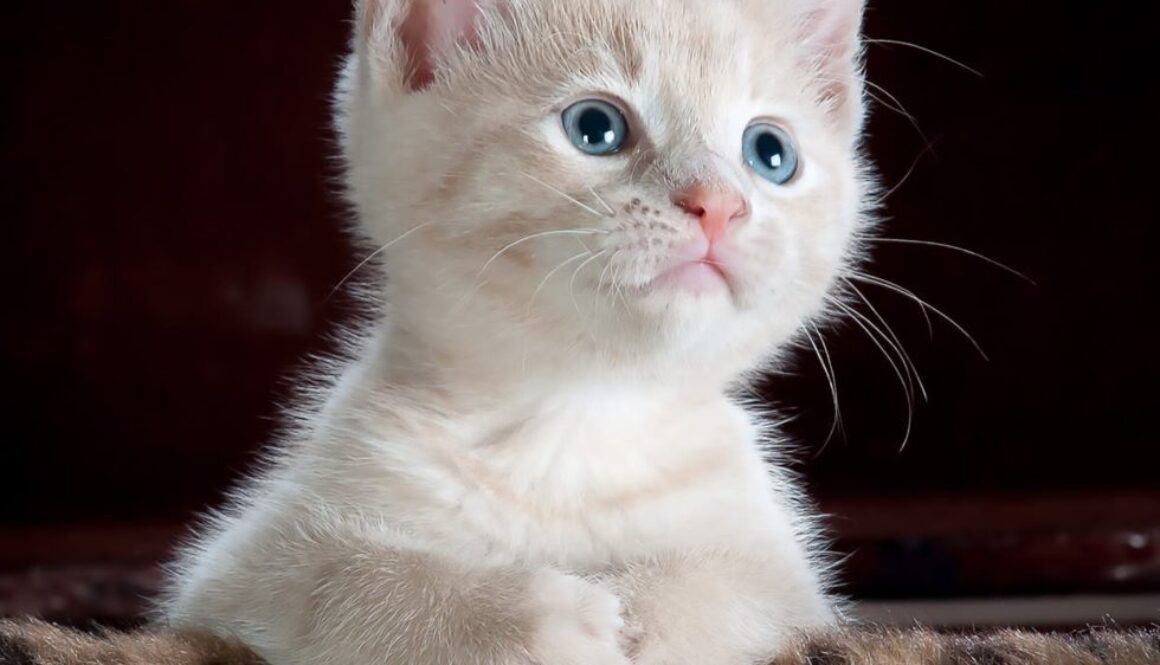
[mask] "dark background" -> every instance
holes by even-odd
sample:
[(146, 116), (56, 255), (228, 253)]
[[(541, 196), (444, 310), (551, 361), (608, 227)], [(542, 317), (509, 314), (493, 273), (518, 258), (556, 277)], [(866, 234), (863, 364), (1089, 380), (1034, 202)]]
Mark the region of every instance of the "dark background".
[[(883, 289), (865, 289), (906, 346), (931, 395), (914, 409), (913, 431), (904, 449), (907, 403), (893, 371), (857, 326), (837, 324), (826, 337), (834, 358), (846, 429), (823, 447), (833, 414), (822, 368), (805, 352), (788, 375), (771, 378), (764, 392), (790, 412), (809, 488), (833, 517), (840, 548), (856, 553), (847, 566), (847, 587), (862, 597), (1160, 589), (1160, 451), (1155, 434), (1159, 369), (1154, 319), (1158, 212), (1156, 127), (1160, 103), (1152, 62), (1158, 24), (1146, 9), (1091, 3), (880, 0), (867, 15), (870, 38), (912, 42), (967, 63), (981, 78), (917, 48), (872, 41), (867, 50), (872, 93), (895, 96), (916, 121), (878, 104), (869, 125), (869, 148), (891, 193), (881, 235), (954, 244), (992, 257), (1032, 277), (1034, 287), (977, 259), (931, 246), (876, 245), (870, 271), (913, 290), (967, 327), (991, 358), (985, 362), (952, 327), (936, 319), (930, 336), (917, 306)], [(0, 569), (19, 572), (52, 561), (120, 556), (118, 539), (159, 544), (138, 557), (162, 556), (173, 534), (245, 470), (270, 432), (294, 369), (352, 311), (346, 296), (326, 297), (357, 260), (342, 233), (327, 101), (349, 28), (347, 1), (5, 1), (0, 9), (3, 74), (0, 138), (3, 289), (0, 367), (5, 383), (0, 473)]]

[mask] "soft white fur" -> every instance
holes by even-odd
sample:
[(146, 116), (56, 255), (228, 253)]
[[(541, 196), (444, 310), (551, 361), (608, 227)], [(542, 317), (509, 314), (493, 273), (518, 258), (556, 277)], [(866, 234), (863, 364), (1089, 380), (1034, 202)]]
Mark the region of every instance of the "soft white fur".
[[(464, 0), (363, 0), (337, 101), (349, 193), (362, 230), (384, 260), (386, 314), (308, 405), (268, 466), (181, 555), (163, 612), (168, 621), (240, 636), (274, 665), (445, 663), (574, 665), (750, 663), (772, 652), (789, 633), (835, 620), (813, 529), (757, 415), (731, 396), (823, 307), (824, 298), (852, 255), (866, 188), (857, 154), (862, 108), (857, 39), (861, 0), (514, 0), (477, 6)], [(650, 286), (675, 246), (701, 237), (696, 220), (671, 202), (675, 191), (696, 181), (741, 192), (752, 213), (730, 230), (731, 289), (699, 294)], [(621, 156), (598, 158), (579, 154), (562, 132), (559, 113), (568, 102), (599, 93), (630, 106), (638, 142)], [(773, 118), (795, 137), (803, 164), (798, 178), (782, 187), (761, 180), (741, 160), (741, 134), (753, 118)], [(412, 76), (426, 65), (437, 74), (430, 86)], [(417, 30), (403, 18), (431, 10)]]

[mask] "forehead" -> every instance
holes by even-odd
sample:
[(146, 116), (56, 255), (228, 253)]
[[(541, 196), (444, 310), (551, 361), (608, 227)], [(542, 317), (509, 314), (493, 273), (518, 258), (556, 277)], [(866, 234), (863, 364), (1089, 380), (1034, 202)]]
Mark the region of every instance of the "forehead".
[(782, 34), (789, 27), (777, 17), (778, 0), (570, 0), (566, 2), (512, 1), (507, 44), (494, 44), (509, 55), (510, 74), (524, 81), (537, 78), (531, 72), (563, 84), (586, 81), (646, 90), (650, 95), (706, 99), (743, 95), (759, 97), (789, 72)]

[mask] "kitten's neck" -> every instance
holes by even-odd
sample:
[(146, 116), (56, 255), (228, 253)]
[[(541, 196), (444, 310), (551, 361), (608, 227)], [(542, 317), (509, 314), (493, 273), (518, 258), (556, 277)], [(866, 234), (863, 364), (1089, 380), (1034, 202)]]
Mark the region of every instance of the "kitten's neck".
[(476, 344), (441, 343), (439, 335), (418, 334), (403, 325), (388, 325), (377, 339), (371, 378), (374, 383), (439, 401), (440, 409), (453, 413), (461, 413), (509, 409), (514, 405), (526, 405), (558, 398), (562, 395), (605, 393), (658, 399), (691, 398), (701, 399), (724, 398), (728, 384), (726, 380), (701, 375), (691, 368), (669, 367), (655, 370), (639, 365), (564, 348), (553, 351), (520, 349), (518, 339), (485, 339)]

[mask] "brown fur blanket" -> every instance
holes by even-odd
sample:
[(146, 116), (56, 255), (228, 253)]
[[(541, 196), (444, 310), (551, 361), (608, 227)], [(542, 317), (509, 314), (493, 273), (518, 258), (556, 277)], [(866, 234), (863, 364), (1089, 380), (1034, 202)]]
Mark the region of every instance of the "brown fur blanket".
[[(927, 630), (858, 627), (803, 638), (770, 665), (1160, 665), (1160, 629), (1134, 631), (1099, 628), (1065, 634), (1005, 630), (974, 634), (945, 634)], [(109, 632), (90, 634), (34, 621), (0, 621), (0, 665), (262, 665), (262, 661), (239, 643), (206, 634), (155, 629), (129, 633)]]

